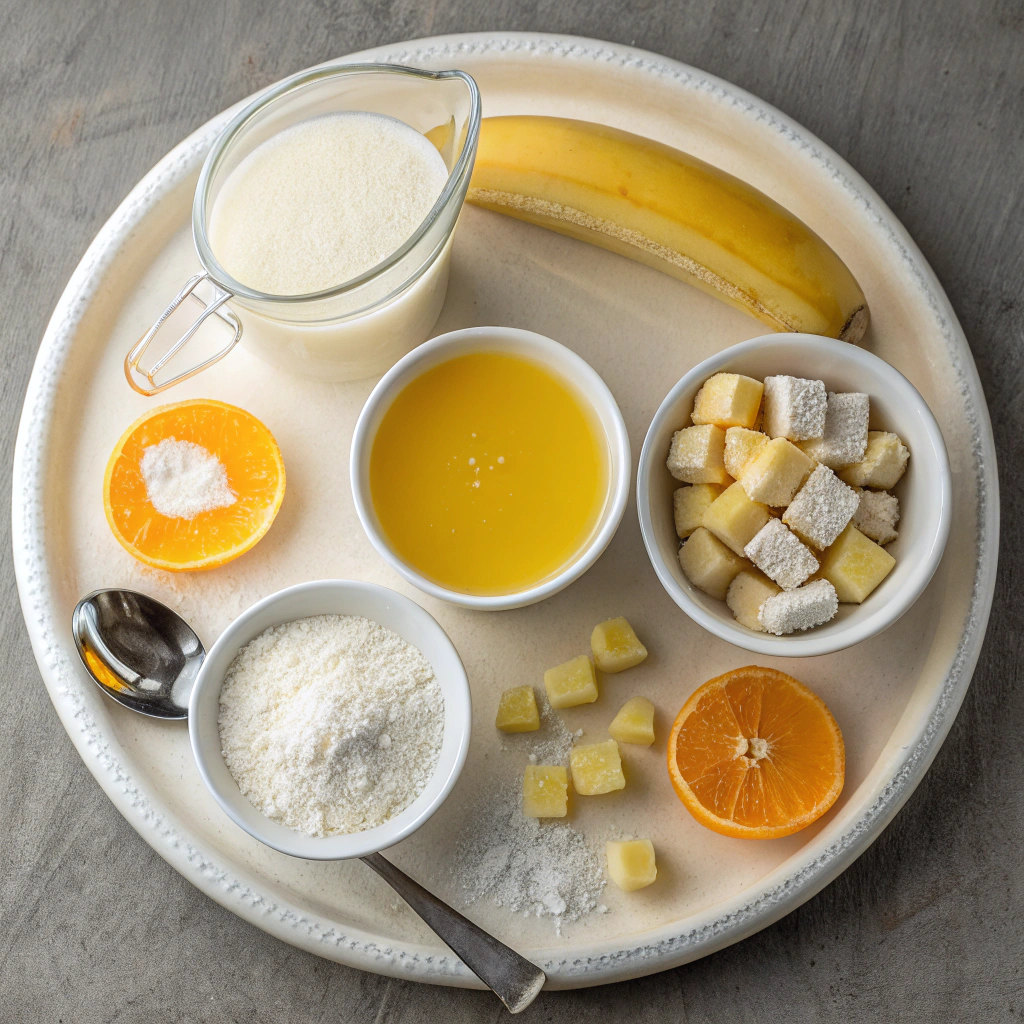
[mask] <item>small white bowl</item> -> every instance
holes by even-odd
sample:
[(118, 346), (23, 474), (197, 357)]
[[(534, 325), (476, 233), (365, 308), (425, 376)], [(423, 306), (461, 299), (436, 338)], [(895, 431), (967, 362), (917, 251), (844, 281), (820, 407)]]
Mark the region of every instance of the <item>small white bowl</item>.
[[(629, 492), (631, 457), (628, 435), (619, 408), (610, 390), (594, 369), (570, 349), (537, 333), (505, 327), (476, 327), (437, 336), (406, 355), (377, 384), (362, 409), (354, 431), (350, 462), (351, 485), (357, 516), (375, 549), (400, 575), (423, 592), (457, 605), (480, 610), (502, 610), (527, 606), (558, 593), (589, 569), (603, 552), (619, 527)], [(605, 435), (608, 485), (604, 508), (591, 540), (572, 562), (556, 575), (526, 590), (496, 595), (474, 595), (444, 588), (423, 576), (394, 551), (381, 528), (372, 504), (369, 480), (370, 455), (377, 430), (390, 405), (407, 384), (431, 368), (456, 357), (478, 351), (516, 354), (545, 366), (574, 385), (583, 399), (589, 403)]]
[[(939, 564), (949, 534), (952, 504), (950, 468), (940, 430), (924, 399), (903, 375), (874, 354), (844, 342), (807, 334), (772, 334), (735, 345), (695, 366), (673, 387), (655, 414), (641, 451), (637, 480), (637, 502), (642, 536), (654, 569), (670, 597), (697, 623), (724, 640), (756, 653), (785, 657), (819, 656), (844, 649), (881, 633), (907, 611), (923, 591)], [(750, 630), (736, 622), (724, 601), (715, 600), (694, 587), (683, 574), (676, 555), (680, 544), (674, 528), (672, 495), (681, 484), (672, 478), (665, 464), (673, 432), (689, 424), (695, 394), (706, 379), (719, 371), (740, 373), (758, 379), (781, 374), (823, 380), (829, 391), (856, 391), (870, 395), (870, 427), (896, 432), (911, 451), (907, 471), (894, 490), (900, 501), (899, 538), (886, 548), (897, 560), (889, 575), (862, 605), (842, 604), (832, 622), (804, 632), (779, 637)]]
[[(189, 732), (193, 753), (202, 777), (215, 799), (232, 820), (259, 841), (282, 853), (310, 860), (339, 860), (353, 858), (388, 848), (414, 832), (438, 809), (455, 785), (467, 757), (471, 726), (471, 702), (468, 678), (458, 653), (441, 626), (425, 611), (405, 596), (373, 584), (343, 580), (325, 580), (300, 584), (275, 593), (247, 609), (224, 632), (207, 655), (195, 683), (189, 706)], [(223, 760), (218, 722), (220, 689), (227, 670), (240, 649), (268, 628), (300, 618), (324, 614), (361, 615), (386, 627), (420, 650), (431, 665), (444, 698), (444, 730), (438, 762), (430, 782), (410, 806), (380, 826), (355, 833), (325, 837), (307, 836), (265, 816), (243, 796)]]

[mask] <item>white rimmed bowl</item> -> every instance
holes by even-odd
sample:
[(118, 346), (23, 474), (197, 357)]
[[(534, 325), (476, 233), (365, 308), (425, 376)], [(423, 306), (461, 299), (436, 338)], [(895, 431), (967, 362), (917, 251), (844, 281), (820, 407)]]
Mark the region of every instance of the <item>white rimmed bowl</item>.
[[(189, 708), (189, 732), (192, 749), (203, 781), (226, 814), (254, 838), (285, 854), (310, 860), (338, 860), (358, 857), (390, 847), (415, 831), (439, 808), (455, 785), (467, 757), (471, 726), (471, 702), (468, 678), (458, 653), (441, 626), (411, 599), (374, 584), (344, 580), (324, 580), (295, 585), (265, 598), (241, 614), (219, 637), (203, 663), (191, 696)], [(305, 617), (326, 614), (360, 615), (381, 624), (420, 650), (432, 667), (445, 701), (442, 745), (434, 774), (425, 789), (406, 809), (383, 824), (361, 832), (327, 837), (307, 836), (265, 816), (243, 796), (223, 760), (218, 723), (220, 690), (226, 671), (241, 648), (270, 627)]]
[[(402, 577), (428, 595), (459, 605), (480, 610), (503, 610), (534, 604), (562, 590), (589, 569), (609, 544), (621, 521), (629, 491), (631, 458), (628, 436), (618, 405), (604, 381), (590, 365), (565, 346), (537, 333), (505, 327), (476, 327), (453, 332), (429, 340), (405, 356), (376, 385), (360, 413), (353, 436), (350, 464), (351, 486), (357, 514), (374, 548)], [(591, 539), (579, 554), (556, 575), (524, 590), (498, 595), (477, 595), (446, 589), (425, 577), (395, 552), (381, 528), (372, 503), (369, 478), (370, 455), (376, 432), (391, 403), (407, 384), (428, 370), (458, 356), (481, 351), (511, 353), (541, 364), (572, 384), (590, 406), (605, 436), (608, 483), (604, 507)]]
[[(952, 504), (951, 477), (945, 446), (937, 424), (922, 396), (902, 374), (871, 352), (837, 340), (803, 334), (772, 334), (735, 345), (696, 365), (672, 388), (655, 415), (642, 447), (637, 474), (637, 505), (643, 539), (655, 571), (669, 595), (686, 614), (715, 635), (742, 648), (765, 655), (799, 657), (824, 655), (850, 647), (882, 632), (900, 618), (920, 596), (939, 564), (949, 534)], [(870, 428), (897, 432), (911, 452), (907, 472), (893, 490), (900, 502), (899, 538), (886, 547), (897, 561), (889, 575), (861, 605), (841, 604), (833, 621), (806, 632), (779, 637), (750, 630), (737, 623), (724, 601), (715, 600), (694, 587), (682, 573), (677, 556), (679, 545), (673, 522), (672, 494), (680, 485), (664, 466), (673, 432), (689, 424), (695, 394), (707, 378), (720, 371), (735, 372), (763, 380), (765, 376), (782, 374), (823, 380), (828, 390), (867, 392), (871, 401)]]

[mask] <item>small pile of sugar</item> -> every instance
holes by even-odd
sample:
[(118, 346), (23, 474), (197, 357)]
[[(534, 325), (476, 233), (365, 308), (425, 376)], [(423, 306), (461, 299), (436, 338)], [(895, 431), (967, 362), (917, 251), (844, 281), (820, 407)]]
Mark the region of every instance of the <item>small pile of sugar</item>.
[(191, 519), (200, 513), (234, 504), (238, 499), (230, 488), (225, 467), (216, 456), (203, 447), (192, 442), (170, 437), (144, 449), (140, 466), (149, 502), (164, 516)]
[(553, 918), (558, 935), (564, 921), (575, 921), (592, 911), (607, 912), (600, 900), (605, 884), (600, 859), (583, 834), (572, 826), (556, 819), (541, 820), (523, 816), (521, 808), (521, 794), (517, 786), (509, 785), (489, 798), (472, 816), (473, 825), (457, 847), (454, 870), (468, 903), (489, 897), (498, 906), (516, 914)]
[(431, 667), (419, 650), (382, 625), (359, 616), (325, 615), (301, 619), (268, 629), (241, 650), (227, 671), (220, 695), (219, 733), (225, 762), (243, 794), (262, 813), (306, 835), (321, 836), (354, 833), (378, 826), (410, 806), (434, 774), (444, 733), (444, 699)]
[[(492, 796), (471, 817), (472, 824), (458, 843), (455, 871), (467, 902), (488, 898), (511, 913), (554, 919), (556, 934), (561, 934), (562, 921), (576, 921), (591, 911), (604, 912), (608, 909), (599, 902), (605, 883), (600, 858), (581, 831), (557, 819), (540, 820), (522, 815), (522, 793), (517, 785), (508, 785)], [(568, 765), (571, 748), (582, 732), (572, 733), (542, 695), (538, 703), (541, 726), (538, 732), (503, 735), (503, 749), (522, 751), (531, 764)]]

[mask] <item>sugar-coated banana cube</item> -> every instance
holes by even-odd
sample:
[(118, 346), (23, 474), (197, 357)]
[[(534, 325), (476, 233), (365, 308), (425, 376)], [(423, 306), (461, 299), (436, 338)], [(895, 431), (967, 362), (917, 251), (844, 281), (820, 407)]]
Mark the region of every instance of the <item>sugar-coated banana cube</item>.
[(738, 555), (742, 556), (746, 546), (771, 517), (767, 505), (750, 500), (740, 483), (733, 483), (708, 507), (701, 524)]
[(693, 424), (713, 424), (723, 428), (732, 426), (753, 427), (758, 417), (764, 388), (763, 384), (755, 379), (738, 374), (721, 372), (714, 375), (706, 381), (695, 397), (692, 418)]
[(771, 519), (746, 547), (745, 552), (748, 558), (766, 575), (786, 590), (795, 589), (820, 567), (818, 561), (807, 547), (779, 519)]
[(553, 708), (560, 709), (596, 701), (598, 694), (594, 666), (589, 656), (581, 655), (565, 663), (545, 671), (544, 682), (549, 701)]
[(678, 559), (683, 573), (692, 584), (713, 598), (724, 600), (730, 583), (748, 564), (727, 547), (704, 527), (699, 527), (684, 543), (678, 553)]
[(827, 395), (823, 381), (779, 375), (766, 377), (764, 383), (764, 412), (763, 429), (771, 438), (784, 437), (794, 441), (821, 437), (824, 431), (827, 407)]
[(688, 427), (674, 432), (666, 465), (673, 478), (686, 483), (708, 483), (725, 484), (732, 481), (724, 467), (724, 453), (725, 431), (719, 427), (709, 424)]
[(823, 437), (799, 442), (798, 446), (818, 462), (836, 470), (860, 461), (864, 458), (868, 441), (868, 431), (870, 404), (869, 395), (861, 393), (836, 393), (830, 392), (827, 397), (827, 407)]
[(738, 480), (742, 472), (743, 467), (768, 443), (769, 439), (767, 435), (760, 431), (738, 427), (729, 427), (725, 433), (725, 444), (723, 456), (726, 470), (732, 477)]
[(627, 701), (617, 713), (608, 728), (609, 735), (618, 742), (646, 746), (650, 746), (655, 740), (654, 727), (655, 705), (648, 699), (638, 695)]
[(897, 538), (896, 523), (900, 520), (899, 503), (897, 497), (885, 491), (860, 490), (860, 502), (851, 523), (860, 531), (880, 545), (886, 545)]
[(609, 875), (617, 886), (625, 892), (632, 892), (652, 884), (657, 879), (657, 869), (654, 847), (649, 839), (606, 842), (606, 857)]
[(740, 482), (751, 500), (778, 507), (788, 505), (815, 466), (813, 460), (787, 439), (779, 436), (770, 441), (752, 458), (744, 466), (741, 472)]
[(528, 765), (525, 770), (523, 784), (523, 815), (529, 817), (565, 817), (568, 809), (568, 777), (566, 769), (562, 766)]
[(819, 550), (823, 550), (832, 544), (850, 521), (856, 511), (861, 499), (857, 492), (841, 481), (829, 467), (819, 464), (810, 475), (782, 516), (782, 521), (794, 531), (803, 540)]
[(855, 527), (850, 524), (823, 556), (819, 575), (834, 585), (840, 602), (861, 604), (887, 576), (895, 564), (895, 559), (881, 547), (868, 538)]
[(685, 539), (701, 525), (706, 508), (726, 489), (722, 484), (693, 484), (676, 489), (673, 496), (673, 509), (676, 532), (680, 539)]
[(576, 792), (581, 795), (599, 795), (623, 789), (625, 785), (618, 745), (614, 738), (603, 742), (574, 746), (570, 753), (570, 765), (573, 783)]
[(640, 664), (648, 655), (647, 649), (640, 641), (630, 624), (624, 617), (617, 617), (598, 624), (592, 631), (591, 644), (594, 661), (598, 669), (604, 673), (617, 673)]
[(910, 453), (899, 437), (894, 433), (882, 431), (870, 431), (865, 455), (862, 461), (849, 466), (839, 472), (839, 477), (850, 486), (873, 488), (883, 490), (891, 489), (902, 477), (906, 469)]
[(781, 636), (808, 629), (826, 623), (834, 617), (838, 609), (837, 592), (827, 579), (819, 579), (793, 590), (783, 591), (767, 599), (760, 609), (759, 619), (764, 631)]
[(735, 618), (741, 625), (758, 632), (765, 631), (759, 617), (761, 607), (768, 598), (780, 593), (781, 588), (757, 570), (751, 569), (739, 573), (731, 583), (727, 592), (726, 601)]
[(528, 685), (506, 689), (501, 695), (495, 723), (498, 729), (505, 732), (518, 733), (538, 730), (540, 726), (539, 712), (533, 687)]

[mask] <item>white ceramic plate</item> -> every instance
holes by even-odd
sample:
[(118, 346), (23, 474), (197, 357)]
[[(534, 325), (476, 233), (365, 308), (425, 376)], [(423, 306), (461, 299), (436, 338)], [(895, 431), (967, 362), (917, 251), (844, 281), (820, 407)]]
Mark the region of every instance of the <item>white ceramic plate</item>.
[[(369, 971), (468, 987), (477, 981), (361, 863), (318, 864), (290, 859), (258, 844), (226, 817), (202, 786), (182, 725), (144, 720), (104, 698), (81, 670), (68, 627), (76, 599), (99, 586), (128, 586), (170, 603), (193, 624), (208, 647), (245, 606), (287, 585), (322, 577), (368, 579), (411, 595), (437, 618), (459, 650), (471, 679), (475, 717), (469, 760), (452, 796), (423, 828), (391, 851), (398, 864), (545, 967), (553, 988), (589, 985), (643, 975), (704, 955), (776, 921), (833, 879), (875, 838), (921, 780), (961, 703), (982, 643), (994, 585), (998, 536), (997, 475), (989, 419), (969, 348), (935, 277), (902, 227), (862, 179), (807, 131), (742, 90), (665, 58), (590, 40), (510, 34), (446, 37), (378, 49), (358, 58), (468, 70), (481, 84), (485, 114), (535, 111), (607, 122), (685, 148), (755, 184), (810, 223), (850, 265), (868, 296), (874, 318), (867, 345), (909, 377), (937, 415), (954, 474), (952, 532), (939, 571), (917, 604), (885, 633), (848, 651), (798, 662), (761, 656), (760, 662), (792, 670), (826, 700), (843, 729), (848, 756), (846, 789), (826, 818), (798, 835), (762, 844), (727, 839), (702, 828), (679, 806), (667, 782), (661, 746), (626, 752), (627, 790), (576, 804), (573, 821), (595, 841), (639, 833), (655, 841), (660, 869), (658, 884), (633, 895), (605, 889), (608, 910), (555, 930), (549, 919), (514, 916), (485, 900), (466, 906), (454, 849), (496, 787), (519, 777), (526, 755), (515, 739), (500, 742), (492, 721), (498, 692), (584, 650), (594, 622), (625, 613), (652, 652), (645, 664), (608, 682), (598, 703), (564, 713), (569, 725), (600, 737), (619, 703), (638, 692), (655, 700), (661, 736), (689, 693), (705, 679), (750, 661), (752, 656), (702, 631), (671, 602), (646, 559), (635, 514), (629, 511), (608, 550), (586, 575), (556, 597), (527, 609), (485, 614), (445, 605), (415, 592), (376, 555), (358, 525), (348, 485), (347, 455), (353, 424), (373, 381), (330, 386), (286, 378), (241, 351), (165, 398), (206, 396), (241, 404), (267, 423), (278, 439), (288, 468), (288, 493), (273, 529), (253, 551), (227, 566), (201, 574), (166, 575), (140, 567), (113, 541), (102, 512), (101, 483), (107, 456), (124, 427), (155, 403), (131, 392), (122, 378), (122, 357), (197, 264), (188, 229), (191, 194), (204, 155), (229, 114), (215, 118), (162, 160), (121, 205), (87, 252), (54, 312), (29, 386), (16, 451), (13, 493), (14, 554), (26, 622), (45, 684), (80, 755), (121, 812), (169, 863), (225, 907), (293, 945)], [(486, 211), (467, 208), (456, 234), (450, 292), (435, 332), (498, 323), (539, 332), (572, 347), (610, 383), (637, 451), (667, 385), (714, 351), (764, 332), (758, 323), (693, 288), (607, 252)]]

